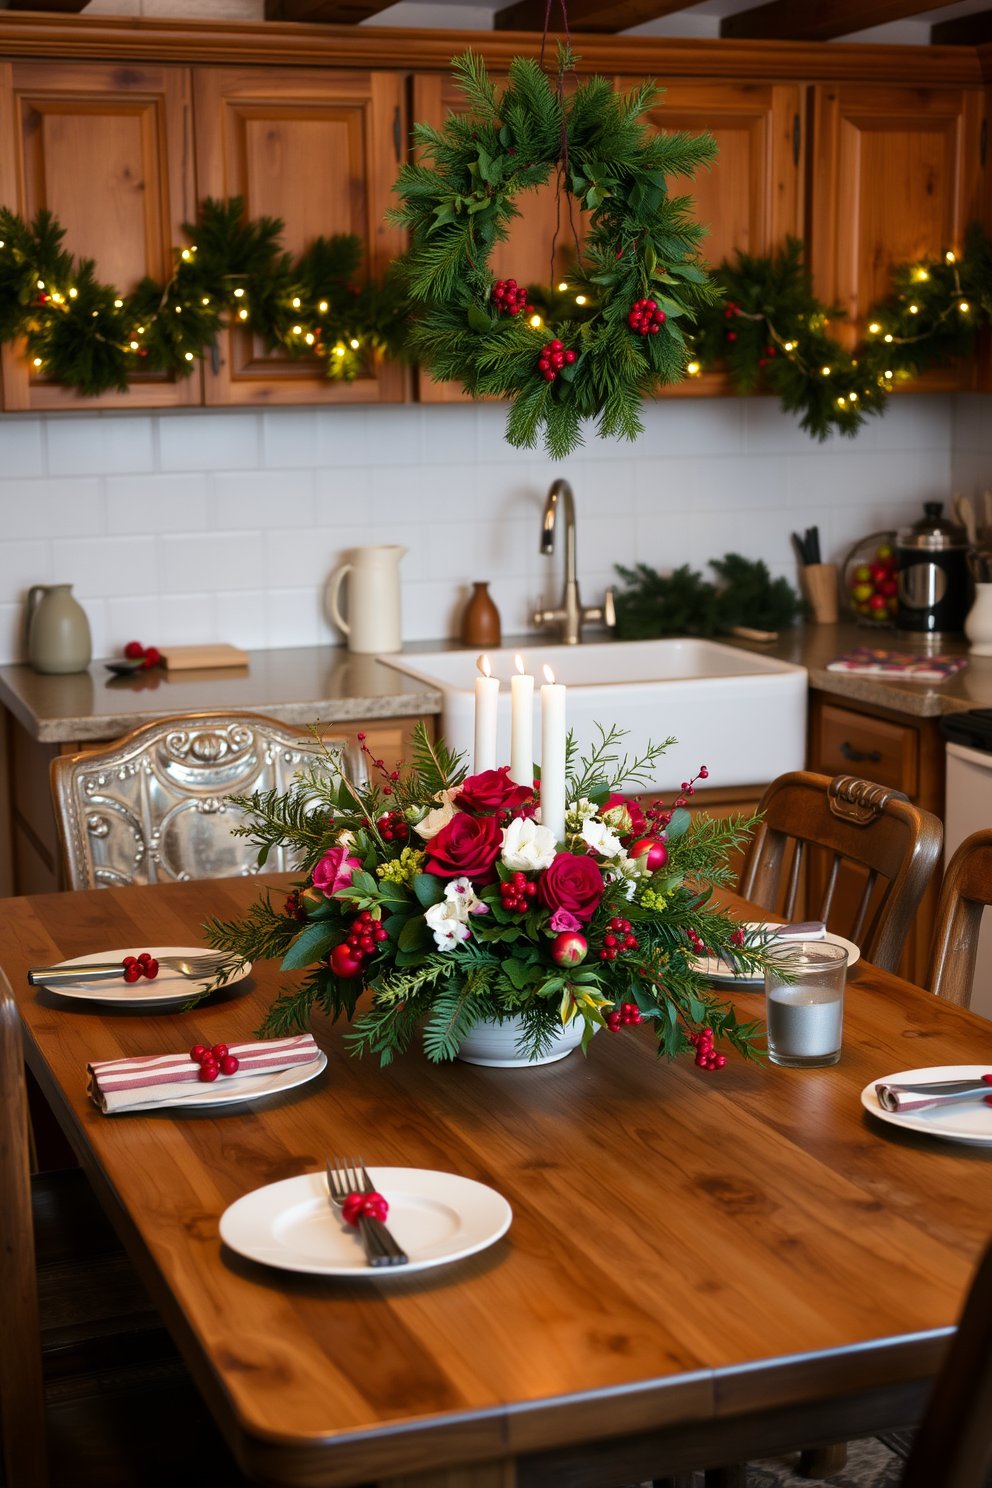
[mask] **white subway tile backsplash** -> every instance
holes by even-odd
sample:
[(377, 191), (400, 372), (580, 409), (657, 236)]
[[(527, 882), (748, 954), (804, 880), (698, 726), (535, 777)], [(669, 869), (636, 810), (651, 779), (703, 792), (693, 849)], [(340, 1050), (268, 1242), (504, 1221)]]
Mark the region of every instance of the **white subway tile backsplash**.
[(50, 419), (45, 425), (48, 455), (48, 470), (51, 475), (74, 477), (84, 474), (104, 475), (113, 472), (150, 472), (154, 469), (153, 448), (153, 424), (151, 415), (110, 416), (102, 412), (86, 417)]
[(0, 424), (0, 479), (22, 476), (39, 476), (46, 472), (43, 422), (36, 418), (19, 418), (8, 415)]
[(923, 499), (948, 499), (954, 483), (972, 491), (992, 487), (992, 404), (984, 395), (899, 397), (852, 442), (835, 436), (821, 446), (808, 439), (772, 399), (662, 400), (644, 407), (645, 435), (635, 443), (598, 440), (590, 427), (585, 448), (558, 465), (538, 450), (512, 450), (503, 439), (506, 410), (501, 404), (213, 411), (193, 413), (14, 416), (0, 422), (0, 659), (20, 657), (22, 600), (28, 583), (73, 581), (90, 617), (96, 654), (118, 651), (128, 641), (190, 643), (215, 639), (258, 648), (339, 641), (322, 611), (328, 574), (359, 544), (396, 543), (409, 549), (401, 564), (405, 636), (425, 640), (455, 633), (473, 580), (488, 579), (507, 634), (529, 631), (533, 609), (560, 597), (564, 555), (540, 555), (540, 516), (550, 480), (563, 474), (574, 487), (578, 519), (578, 563), (584, 602), (597, 603), (617, 564), (642, 561), (664, 569), (741, 551), (796, 579), (789, 530), (819, 523), (825, 556), (838, 557), (861, 534), (914, 518)]

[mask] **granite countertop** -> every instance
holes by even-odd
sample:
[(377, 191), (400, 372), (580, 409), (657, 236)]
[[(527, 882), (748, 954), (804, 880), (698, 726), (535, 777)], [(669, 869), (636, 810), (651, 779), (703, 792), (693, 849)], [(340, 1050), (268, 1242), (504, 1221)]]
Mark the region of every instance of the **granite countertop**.
[[(0, 667), (0, 698), (34, 738), (45, 743), (109, 740), (163, 716), (225, 708), (260, 712), (290, 724), (333, 723), (439, 714), (443, 703), (440, 692), (371, 657), (356, 655), (339, 646), (252, 651), (248, 668), (172, 673), (157, 670), (117, 679), (97, 661), (86, 672), (68, 676), (42, 676), (24, 664)], [(807, 667), (811, 687), (919, 718), (992, 705), (992, 658), (970, 657), (967, 668), (943, 684), (891, 681), (826, 671), (827, 663), (844, 652), (863, 645), (922, 652), (924, 643), (842, 622), (831, 626), (807, 625), (783, 632), (776, 643), (763, 644), (733, 640), (732, 644)], [(404, 652), (447, 649), (457, 642), (410, 642)], [(940, 646), (942, 653), (968, 654), (964, 639)], [(533, 643), (534, 637), (520, 637), (520, 644)]]
[(217, 710), (240, 710), (260, 713), (297, 726), (438, 714), (442, 708), (440, 692), (371, 657), (353, 654), (339, 646), (250, 651), (248, 667), (170, 673), (158, 668), (126, 678), (114, 677), (99, 660), (84, 673), (62, 676), (36, 674), (27, 664), (0, 667), (0, 700), (38, 742), (53, 743), (115, 739), (142, 725), (170, 715)]

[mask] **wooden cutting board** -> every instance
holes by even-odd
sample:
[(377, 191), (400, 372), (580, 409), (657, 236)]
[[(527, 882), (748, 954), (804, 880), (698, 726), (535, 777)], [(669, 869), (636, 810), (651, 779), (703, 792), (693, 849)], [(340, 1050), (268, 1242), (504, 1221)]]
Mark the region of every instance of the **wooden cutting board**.
[(248, 667), (250, 655), (245, 651), (225, 643), (203, 645), (170, 646), (160, 649), (162, 663), (168, 671), (238, 667)]

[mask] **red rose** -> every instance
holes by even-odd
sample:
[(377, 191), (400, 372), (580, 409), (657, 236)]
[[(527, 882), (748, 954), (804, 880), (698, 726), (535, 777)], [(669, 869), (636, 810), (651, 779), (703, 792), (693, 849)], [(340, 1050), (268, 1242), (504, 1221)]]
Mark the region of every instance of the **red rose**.
[(533, 787), (518, 785), (509, 779), (509, 767), (505, 766), (495, 770), (488, 770), (467, 778), (457, 796), (457, 809), (483, 816), (494, 816), (505, 810), (514, 811), (533, 796)]
[(582, 922), (588, 922), (599, 906), (604, 890), (604, 881), (600, 870), (590, 857), (559, 851), (538, 881), (538, 897), (541, 903), (551, 911), (566, 910)]
[(458, 810), (455, 815), (427, 844), (424, 871), (449, 879), (465, 875), (477, 882), (489, 882), (495, 877), (494, 866), (502, 845), (502, 829), (494, 816), (475, 817)]
[(644, 833), (646, 826), (645, 816), (637, 799), (614, 793), (609, 797), (601, 812), (605, 819), (613, 825), (619, 836), (640, 835)]

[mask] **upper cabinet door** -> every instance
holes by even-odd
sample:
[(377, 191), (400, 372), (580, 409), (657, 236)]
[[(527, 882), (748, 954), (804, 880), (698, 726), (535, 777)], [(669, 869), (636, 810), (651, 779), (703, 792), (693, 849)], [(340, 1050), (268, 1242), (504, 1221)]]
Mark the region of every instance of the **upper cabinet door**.
[[(846, 84), (815, 87), (812, 165), (810, 258), (818, 297), (847, 311), (848, 322), (835, 322), (831, 331), (853, 345), (861, 334), (870, 308), (891, 292), (890, 267), (901, 262), (961, 249), (967, 224), (981, 213), (980, 139), (984, 100), (980, 89), (938, 89)], [(963, 385), (960, 369), (943, 369), (916, 380), (916, 389)]]
[[(283, 244), (298, 257), (319, 236), (357, 233), (366, 252), (362, 272), (380, 276), (405, 247), (403, 233), (383, 220), (394, 200), (391, 189), (398, 172), (405, 133), (402, 81), (398, 74), (273, 68), (200, 68), (194, 78), (198, 183), (202, 196), (243, 196), (248, 216), (272, 215), (284, 221)], [(319, 358), (292, 360), (245, 333), (233, 331), (221, 339), (216, 366), (204, 364), (206, 403), (252, 405), (403, 401), (405, 374), (397, 364), (385, 360), (350, 384), (327, 379)]]
[[(584, 240), (584, 215), (573, 198), (569, 214), (569, 197), (562, 195), (560, 206), (554, 177), (542, 187), (519, 194), (515, 202), (521, 215), (512, 221), (507, 241), (496, 245), (490, 257), (490, 267), (497, 278), (512, 278), (523, 285), (558, 283)], [(448, 114), (465, 111), (465, 97), (449, 74), (419, 74), (413, 78), (413, 120), (440, 128)], [(423, 403), (471, 401), (459, 382), (437, 383), (421, 368), (418, 372), (418, 397)], [(497, 86), (504, 87), (506, 79), (498, 74), (491, 74)]]
[[(694, 199), (696, 219), (709, 230), (701, 245), (702, 255), (715, 266), (738, 250), (763, 255), (779, 245), (787, 234), (802, 235), (802, 102), (798, 85), (772, 85), (717, 81), (661, 81), (663, 99), (647, 116), (654, 126), (667, 132), (712, 133), (719, 149), (711, 168), (702, 167), (693, 178), (670, 177), (669, 190), (672, 195), (690, 194)], [(627, 91), (641, 79), (618, 78), (615, 85)]]
[[(804, 211), (803, 174), (803, 90), (794, 84), (753, 84), (716, 80), (663, 82), (663, 99), (648, 116), (653, 125), (668, 132), (712, 133), (719, 149), (711, 167), (703, 167), (691, 178), (671, 177), (668, 184), (671, 195), (688, 194), (695, 200), (695, 217), (708, 231), (701, 244), (701, 255), (714, 267), (740, 250), (757, 256), (775, 250), (789, 234), (801, 237)], [(702, 396), (732, 391), (728, 376), (713, 370), (662, 390), (666, 396)], [(626, 76), (615, 83), (626, 91), (641, 80)]]
[[(0, 67), (0, 200), (30, 219), (43, 207), (52, 211), (65, 230), (65, 247), (78, 257), (94, 258), (97, 277), (126, 294), (147, 274), (164, 283), (171, 271), (173, 247), (184, 242), (181, 224), (196, 214), (189, 70), (170, 66), (17, 62)], [(202, 394), (199, 370), (186, 379), (152, 375), (135, 377), (130, 394), (110, 391), (92, 399), (34, 373), (21, 346), (6, 345), (2, 352), (4, 407), (9, 410), (39, 410), (86, 407), (169, 407), (201, 402)]]

